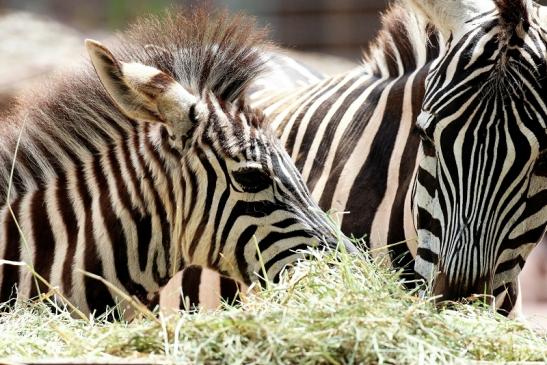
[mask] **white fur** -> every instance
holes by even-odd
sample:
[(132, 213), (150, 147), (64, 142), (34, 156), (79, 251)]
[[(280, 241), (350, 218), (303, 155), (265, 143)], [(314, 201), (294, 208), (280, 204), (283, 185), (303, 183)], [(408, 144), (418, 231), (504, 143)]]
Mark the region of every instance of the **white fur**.
[(463, 28), (467, 28), (466, 21), (480, 14), (488, 11), (494, 9), (495, 6), (492, 0), (409, 0), (410, 5), (422, 13), (442, 32), (445, 37), (452, 33), (457, 31)]

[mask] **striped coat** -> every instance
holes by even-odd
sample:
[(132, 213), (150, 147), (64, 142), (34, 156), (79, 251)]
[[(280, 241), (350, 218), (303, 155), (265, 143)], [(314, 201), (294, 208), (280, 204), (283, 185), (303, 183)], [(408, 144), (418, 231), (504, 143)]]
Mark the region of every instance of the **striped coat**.
[[(365, 235), (374, 252), (386, 252), (380, 248), (388, 246), (392, 263), (412, 274), (414, 270), (431, 285), (434, 293), (442, 295), (444, 299), (460, 299), (476, 293), (492, 295), (498, 308), (507, 313), (517, 304), (518, 284), (516, 280), (529, 252), (542, 237), (547, 219), (544, 170), (545, 112), (545, 41), (545, 8), (527, 1), (496, 1), (491, 3), (461, 0), (442, 7), (433, 2), (413, 5), (417, 15), (396, 5), (383, 18), (384, 28), (365, 56), (364, 67), (287, 95), (276, 95), (257, 104), (272, 116), (286, 146), (315, 198), (324, 209), (331, 207), (347, 213), (342, 219), (342, 229), (346, 234)], [(477, 127), (467, 140), (467, 148), (459, 150), (465, 129), (457, 129), (465, 123), (463, 117), (449, 127), (442, 142), (436, 132), (459, 115), (472, 119), (463, 101), (474, 100), (477, 114), (488, 106), (488, 116), (495, 122), (508, 124), (508, 131), (502, 134)], [(507, 186), (511, 192), (492, 200), (481, 210), (483, 194), (499, 194), (489, 189), (499, 185), (497, 173), (514, 184)], [(503, 103), (493, 95), (500, 88), (508, 88), (497, 95), (501, 98), (522, 106), (500, 112), (495, 106)], [(460, 200), (483, 213), (461, 218)], [(452, 17), (468, 32), (464, 36), (441, 19)], [(469, 12), (465, 21), (458, 17), (458, 6)], [(474, 189), (462, 185), (461, 180), (474, 179)], [(444, 171), (442, 186), (437, 179), (436, 171)], [(488, 143), (498, 149), (478, 152)], [(512, 9), (520, 12), (521, 18), (513, 18)], [(512, 74), (502, 72), (508, 64)], [(510, 80), (514, 80), (521, 87), (512, 87)], [(447, 114), (443, 123), (439, 122), (443, 113)], [(433, 31), (433, 24), (443, 31)]]
[(411, 182), (415, 171), (420, 139), (414, 124), (419, 113), (424, 92), (425, 78), (432, 63), (438, 55), (442, 46), (437, 33), (428, 28), (427, 23), (401, 6), (394, 6), (383, 16), (383, 28), (364, 56), (364, 64), (346, 73), (289, 93), (283, 93), (259, 100), (256, 104), (272, 117), (281, 139), (303, 176), (313, 196), (324, 209), (333, 209), (344, 214), (340, 216), (342, 231), (364, 239), (377, 254), (387, 245), (405, 242), (391, 247), (390, 257), (397, 267), (408, 267), (416, 250), (415, 234), (410, 207)]
[[(272, 116), (281, 138), (302, 174), (314, 197), (324, 209), (334, 208), (346, 214), (341, 218), (343, 232), (366, 238), (375, 253), (388, 252), (392, 263), (413, 275), (414, 257), (421, 263), (459, 262), (459, 267), (467, 267), (471, 271), (459, 273), (459, 282), (452, 283), (442, 275), (437, 278), (419, 270), (419, 274), (427, 280), (434, 279), (433, 289), (448, 299), (457, 299), (473, 293), (492, 293), (496, 298), (496, 306), (507, 314), (517, 303), (518, 285), (515, 280), (528, 252), (540, 238), (545, 227), (542, 213), (546, 204), (541, 198), (545, 188), (540, 178), (532, 177), (533, 196), (519, 221), (533, 220), (532, 224), (518, 225), (514, 228), (529, 227), (521, 237), (528, 237), (523, 245), (512, 246), (507, 239), (478, 254), (483, 256), (498, 255), (486, 260), (473, 263), (468, 256), (473, 245), (469, 244), (455, 253), (439, 256), (438, 247), (432, 249), (428, 238), (441, 234), (442, 222), (426, 208), (412, 205), (430, 201), (435, 184), (433, 169), (417, 166), (431, 159), (431, 136), (418, 117), (423, 118), (422, 107), (426, 93), (426, 78), (446, 54), (444, 38), (451, 45), (450, 33), (442, 35), (433, 29), (424, 18), (403, 7), (393, 6), (383, 18), (384, 28), (365, 56), (364, 67), (293, 92), (276, 93), (255, 103)], [(542, 7), (525, 4), (531, 11), (522, 15), (530, 28), (530, 48), (535, 50), (530, 57), (536, 63), (532, 67), (542, 71), (545, 62), (541, 37), (545, 11)], [(513, 22), (505, 9), (524, 9), (523, 2), (497, 1), (497, 7), (485, 17), (490, 21)], [(530, 92), (529, 100), (538, 100), (533, 108), (542, 120), (542, 83), (532, 78), (528, 83), (537, 89)], [(541, 170), (544, 165), (541, 153), (531, 155), (527, 165)], [(415, 224), (434, 225), (429, 232), (421, 231), (422, 239), (418, 240)], [(532, 137), (532, 152), (539, 145), (541, 150), (543, 135), (539, 133)], [(474, 1), (461, 1), (461, 6), (474, 9)], [(475, 272), (484, 267), (488, 276), (486, 280)], [(436, 147), (438, 151), (458, 144), (452, 142)], [(427, 18), (434, 20), (427, 13), (428, 5), (439, 11), (433, 4), (424, 5)], [(492, 270), (492, 265), (497, 265), (498, 279)], [(524, 181), (518, 186), (524, 190), (529, 183)], [(427, 191), (429, 200), (420, 201)], [(501, 245), (508, 242), (511, 246), (507, 250)], [(415, 180), (420, 168), (424, 172)], [(477, 137), (473, 143), (483, 143)], [(419, 13), (425, 10), (417, 5)], [(477, 56), (483, 50), (476, 48)]]
[[(0, 260), (0, 302), (8, 301), (16, 292), (21, 299), (52, 290), (85, 313), (104, 311), (124, 297), (114, 287), (150, 306), (154, 306), (158, 291), (177, 271), (188, 265), (207, 266), (247, 284), (263, 280), (264, 276), (275, 279), (282, 269), (304, 257), (302, 251), (312, 246), (335, 247), (342, 241), (350, 250), (355, 248), (334, 227), (313, 201), (296, 168), (278, 141), (263, 113), (246, 105), (244, 91), (263, 69), (264, 42), (261, 33), (245, 18), (198, 11), (189, 17), (175, 12), (161, 20), (153, 18), (143, 20), (129, 31), (112, 50), (94, 41), (87, 41), (87, 47), (94, 69), (87, 66), (73, 74), (58, 78), (50, 86), (23, 100), (18, 112), (0, 123)], [(96, 280), (98, 275), (111, 284)], [(13, 266), (23, 261), (29, 266)]]

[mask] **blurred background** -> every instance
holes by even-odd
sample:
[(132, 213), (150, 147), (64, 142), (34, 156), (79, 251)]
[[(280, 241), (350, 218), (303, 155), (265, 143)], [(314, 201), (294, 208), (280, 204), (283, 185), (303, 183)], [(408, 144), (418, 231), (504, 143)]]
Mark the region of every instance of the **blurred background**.
[(293, 47), (303, 51), (318, 51), (358, 60), (361, 47), (367, 43), (375, 33), (379, 25), (379, 12), (385, 8), (388, 0), (232, 0), (210, 0), (206, 1), (190, 0), (119, 0), (115, 1), (103, 0), (0, 0), (0, 11), (19, 10), (29, 11), (50, 17), (83, 32), (91, 32), (98, 29), (110, 31), (122, 28), (135, 17), (147, 13), (157, 13), (172, 4), (185, 6), (206, 4), (212, 8), (224, 7), (237, 11), (241, 10), (256, 16), (261, 24), (270, 26), (272, 37), (280, 44)]
[[(335, 74), (354, 67), (360, 60), (362, 50), (375, 35), (380, 26), (380, 14), (387, 6), (389, 0), (155, 0), (0, 0), (0, 114), (9, 113), (15, 97), (54, 71), (80, 61), (85, 57), (83, 50), (83, 40), (88, 37), (103, 40), (111, 36), (114, 31), (121, 30), (136, 17), (150, 13), (158, 13), (172, 4), (187, 7), (206, 4), (210, 8), (227, 8), (234, 11), (241, 11), (256, 16), (259, 24), (269, 27), (271, 37), (276, 43), (292, 50), (290, 55), (326, 74)], [(547, 329), (547, 243), (542, 243), (532, 254), (526, 265), (522, 276), (525, 312), (529, 315), (531, 324), (542, 323)], [(540, 4), (547, 5), (547, 0), (540, 0)]]

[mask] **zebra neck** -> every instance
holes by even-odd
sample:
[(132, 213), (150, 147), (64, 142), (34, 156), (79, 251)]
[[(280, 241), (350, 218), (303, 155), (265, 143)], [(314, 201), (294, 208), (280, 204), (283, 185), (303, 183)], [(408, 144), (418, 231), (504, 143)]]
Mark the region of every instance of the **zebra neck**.
[[(182, 202), (179, 176), (173, 173), (172, 165), (181, 158), (168, 143), (166, 130), (158, 125), (144, 124), (129, 120), (118, 113), (80, 103), (68, 112), (55, 114), (50, 110), (29, 110), (25, 123), (21, 123), (13, 132), (2, 135), (0, 148), (0, 258), (15, 261), (24, 261), (53, 286), (57, 286), (70, 299), (86, 311), (114, 304), (115, 293), (95, 280), (83, 275), (82, 271), (99, 275), (117, 287), (145, 301), (149, 294), (157, 291), (181, 265), (179, 243), (182, 229), (176, 222), (178, 202)], [(8, 299), (14, 284), (18, 285), (21, 297), (30, 297), (36, 294), (38, 289), (28, 270), (3, 265), (0, 269), (0, 301)], [(41, 286), (40, 291), (49, 291), (45, 286)], [(24, 128), (19, 138), (18, 128)]]

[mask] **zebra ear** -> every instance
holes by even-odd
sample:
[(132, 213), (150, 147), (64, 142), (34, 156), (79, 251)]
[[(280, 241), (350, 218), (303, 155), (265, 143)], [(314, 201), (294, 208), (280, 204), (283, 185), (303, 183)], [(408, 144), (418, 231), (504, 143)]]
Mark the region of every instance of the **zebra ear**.
[(91, 40), (86, 40), (86, 47), (97, 74), (102, 84), (118, 108), (130, 118), (150, 122), (158, 122), (163, 123), (170, 127), (176, 134), (185, 135), (192, 127), (189, 115), (190, 108), (196, 103), (197, 98), (186, 90), (174, 79), (158, 69), (138, 63), (125, 63), (117, 60), (109, 50), (98, 42)]
[(441, 31), (447, 39), (451, 33), (460, 29), (465, 28), (467, 21), (480, 14), (493, 9), (493, 2), (481, 0), (409, 0), (410, 6), (424, 15), (435, 27)]

